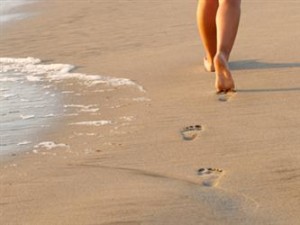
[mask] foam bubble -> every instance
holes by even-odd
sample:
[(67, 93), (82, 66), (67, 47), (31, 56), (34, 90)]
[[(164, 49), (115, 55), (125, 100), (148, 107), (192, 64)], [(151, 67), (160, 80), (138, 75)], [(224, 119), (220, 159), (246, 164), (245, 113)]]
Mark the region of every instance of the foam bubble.
[[(22, 80), (21, 78), (13, 77), (3, 77), (5, 78), (0, 78), (0, 82), (14, 82)], [(1, 69), (0, 67), (0, 71), (1, 73)]]
[(21, 119), (27, 120), (25, 119), (31, 119), (35, 118), (35, 115), (20, 115)]
[(122, 120), (125, 121), (132, 121), (136, 118), (133, 116), (123, 116), (119, 118)]
[(96, 107), (98, 105), (82, 105), (70, 104), (68, 105), (64, 105), (64, 108), (79, 108), (80, 110), (80, 112), (98, 112), (100, 109)]
[(70, 147), (67, 145), (62, 143), (58, 144), (52, 141), (45, 141), (47, 142), (42, 142), (34, 146), (36, 148), (45, 148), (49, 150), (53, 149), (54, 148), (61, 148)]
[(41, 78), (40, 77), (28, 75), (27, 77), (26, 75), (26, 78), (27, 80), (32, 82), (41, 81)]
[(0, 95), (0, 97), (4, 98), (5, 99), (10, 99), (15, 97), (19, 95), (13, 94), (2, 94), (4, 95)]
[(131, 100), (138, 102), (142, 102), (147, 101), (145, 102), (150, 101), (151, 101), (151, 99), (144, 97), (136, 97), (138, 98), (134, 98)]
[(24, 142), (19, 142), (17, 145), (19, 146), (31, 144), (33, 142), (27, 141), (22, 141)]
[(85, 121), (73, 123), (69, 124), (72, 125), (79, 125), (94, 126), (100, 126), (107, 125), (112, 123), (112, 121), (106, 120), (101, 120), (97, 121)]
[(94, 113), (99, 111), (101, 109), (97, 108), (91, 108), (87, 109), (82, 109), (81, 112), (90, 112)]
[(11, 58), (4, 57), (0, 58), (0, 63), (3, 64), (17, 64), (15, 63), (20, 64), (36, 64), (41, 63), (41, 60), (36, 58), (29, 57), (25, 58)]
[(86, 105), (72, 104), (71, 104), (64, 105), (64, 108), (79, 108), (90, 109), (88, 108), (93, 107), (96, 105)]
[(41, 117), (45, 118), (54, 117), (56, 116), (53, 114), (48, 114)]

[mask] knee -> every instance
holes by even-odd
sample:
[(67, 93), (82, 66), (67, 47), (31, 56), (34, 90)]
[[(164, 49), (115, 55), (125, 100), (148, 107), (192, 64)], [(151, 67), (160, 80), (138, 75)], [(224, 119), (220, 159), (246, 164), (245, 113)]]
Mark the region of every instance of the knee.
[(218, 0), (199, 0), (198, 3), (199, 5), (214, 6), (218, 6)]
[(219, 0), (219, 4), (222, 5), (222, 4), (232, 7), (236, 8), (240, 8), (241, 2), (241, 0)]

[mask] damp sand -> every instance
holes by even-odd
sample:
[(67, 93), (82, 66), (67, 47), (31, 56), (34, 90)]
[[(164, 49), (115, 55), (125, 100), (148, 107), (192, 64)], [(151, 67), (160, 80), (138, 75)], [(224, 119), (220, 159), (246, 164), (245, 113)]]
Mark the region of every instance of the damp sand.
[[(25, 154), (13, 156), (11, 160), (1, 165), (1, 218), (5, 224), (164, 224), (218, 224), (259, 224), (286, 225), (298, 223), (299, 199), (299, 106), (299, 63), (297, 59), (300, 50), (297, 42), (299, 14), (300, 4), (293, 0), (283, 7), (281, 3), (273, 1), (264, 2), (248, 1), (243, 1), (243, 17), (231, 64), (237, 85), (237, 93), (231, 96), (216, 96), (213, 91), (214, 75), (205, 72), (201, 63), (203, 54), (198, 38), (195, 22), (196, 2), (175, 1), (162, 2), (132, 1), (75, 1), (70, 8), (67, 2), (47, 1), (31, 7), (41, 13), (36, 17), (25, 20), (8, 29), (6, 35), (1, 37), (0, 47), (1, 57), (31, 57), (43, 59), (49, 63), (64, 63), (78, 66), (73, 72), (89, 75), (103, 75), (131, 80), (144, 88), (106, 86), (106, 92), (95, 86), (88, 86), (78, 79), (71, 84), (66, 80), (54, 85), (57, 89), (66, 95), (63, 100), (67, 116), (57, 124), (57, 129), (39, 137), (39, 141)], [(184, 138), (183, 132), (192, 132), (192, 138)]]

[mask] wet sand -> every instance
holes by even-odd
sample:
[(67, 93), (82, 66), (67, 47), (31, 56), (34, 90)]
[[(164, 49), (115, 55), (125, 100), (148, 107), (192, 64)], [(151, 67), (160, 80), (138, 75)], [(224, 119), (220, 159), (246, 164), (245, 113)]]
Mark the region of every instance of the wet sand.
[[(0, 37), (0, 57), (36, 57), (51, 63), (65, 63), (77, 65), (76, 72), (128, 78), (143, 86), (146, 92), (133, 88), (115, 88), (114, 92), (98, 93), (96, 87), (86, 87), (74, 82), (72, 86), (62, 83), (57, 85), (57, 91), (73, 91), (82, 95), (63, 98), (63, 104), (102, 104), (101, 114), (85, 113), (56, 120), (55, 129), (47, 130), (37, 138), (37, 142), (52, 141), (65, 146), (49, 150), (42, 148), (29, 149), (27, 154), (17, 154), (0, 165), (0, 215), (2, 224), (81, 224), (125, 225), (154, 224), (220, 225), (227, 224), (258, 224), (287, 225), (299, 223), (298, 214), (300, 203), (299, 189), (300, 179), (299, 129), (300, 71), (298, 36), (300, 32), (298, 27), (300, 3), (290, 0), (283, 8), (282, 3), (274, 1), (260, 2), (247, 0), (243, 2), (242, 21), (230, 64), (237, 87), (237, 93), (227, 96), (216, 96), (213, 89), (214, 75), (204, 71), (202, 63), (203, 53), (196, 29), (195, 14), (196, 2), (170, 1), (47, 1), (28, 6), (28, 10), (40, 13), (6, 28), (5, 35)], [(110, 120), (115, 122), (101, 126), (75, 126), (71, 124), (84, 121), (96, 121), (100, 119)]]

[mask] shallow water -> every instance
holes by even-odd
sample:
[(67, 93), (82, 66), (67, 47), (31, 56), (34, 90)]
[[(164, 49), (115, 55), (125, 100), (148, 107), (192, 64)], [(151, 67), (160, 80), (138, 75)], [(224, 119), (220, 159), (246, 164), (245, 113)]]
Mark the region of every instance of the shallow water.
[(0, 23), (8, 22), (8, 21), (25, 18), (28, 15), (26, 14), (15, 10), (15, 9), (20, 6), (26, 4), (32, 3), (34, 1), (28, 0), (1, 0), (0, 3)]
[(13, 71), (3, 72), (3, 66), (1, 66), (0, 71), (0, 140), (0, 155), (21, 150), (33, 144), (33, 135), (38, 132), (47, 127), (51, 119), (62, 111), (59, 107), (59, 97), (55, 92), (46, 86), (27, 79), (30, 75), (27, 73)]
[[(94, 75), (90, 75), (72, 72), (75, 66), (67, 64), (45, 64), (38, 58), (0, 58), (0, 141), (0, 155), (17, 152), (34, 146), (38, 144), (37, 134), (46, 130), (52, 125), (51, 121), (63, 117), (78, 115), (81, 113), (99, 113), (101, 101), (91, 105), (71, 104), (62, 104), (62, 100), (65, 95), (77, 96), (81, 96), (84, 89), (89, 88), (95, 88), (99, 92), (113, 91), (117, 87), (122, 86), (133, 87), (139, 92), (144, 92), (143, 87), (126, 78), (117, 78), (108, 76)], [(74, 125), (90, 125), (101, 126), (110, 122), (103, 120), (94, 121), (85, 121)], [(72, 87), (75, 83), (81, 86), (79, 94), (72, 90), (60, 89), (56, 87), (59, 85)], [(111, 102), (109, 107), (113, 107)]]

